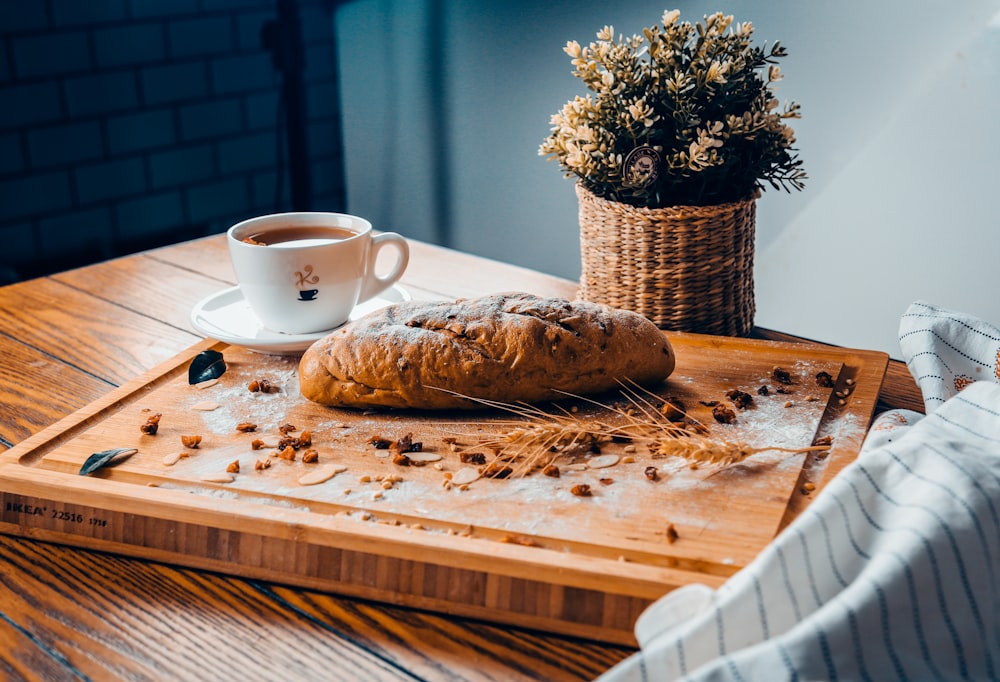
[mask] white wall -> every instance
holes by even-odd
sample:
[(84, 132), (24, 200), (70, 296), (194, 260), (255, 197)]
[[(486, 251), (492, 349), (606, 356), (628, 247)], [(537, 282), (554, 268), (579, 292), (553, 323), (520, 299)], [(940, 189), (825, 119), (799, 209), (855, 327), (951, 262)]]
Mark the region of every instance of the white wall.
[[(880, 349), (897, 356), (896, 326), (908, 302), (919, 299), (977, 314), (1000, 324), (1000, 304), (991, 277), (1000, 241), (994, 218), (994, 164), (1000, 141), (994, 122), (1000, 119), (1000, 28), (990, 21), (1000, 12), (1000, 0), (967, 0), (949, 5), (921, 0), (806, 2), (793, 0), (650, 3), (565, 1), (461, 2), (457, 0), (357, 0), (338, 9), (350, 210), (371, 217), (378, 226), (432, 241), (443, 223), (454, 230), (452, 246), (574, 279), (579, 276), (579, 248), (574, 189), (555, 164), (537, 156), (537, 147), (548, 132), (550, 115), (582, 90), (561, 47), (569, 40), (589, 41), (605, 23), (630, 34), (658, 20), (665, 9), (676, 7), (691, 21), (718, 9), (754, 23), (758, 42), (779, 40), (790, 50), (778, 96), (800, 102), (804, 117), (795, 126), (809, 181), (801, 194), (766, 192), (758, 205), (757, 278), (758, 324), (844, 345)], [(444, 99), (433, 96), (427, 58), (431, 50), (443, 50), (446, 66)], [(443, 8), (443, 42), (437, 44), (430, 26), (435, 6)], [(431, 120), (439, 113), (447, 123), (447, 136), (436, 135)], [(434, 157), (445, 153), (447, 174), (435, 173)], [(446, 189), (447, 204), (434, 200)]]

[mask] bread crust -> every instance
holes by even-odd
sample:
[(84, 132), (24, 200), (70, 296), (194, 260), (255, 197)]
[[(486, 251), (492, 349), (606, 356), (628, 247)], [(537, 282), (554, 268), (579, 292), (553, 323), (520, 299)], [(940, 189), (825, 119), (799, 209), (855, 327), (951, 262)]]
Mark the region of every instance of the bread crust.
[(653, 323), (639, 314), (588, 302), (576, 302), (515, 292), (447, 302), (410, 301), (392, 305), (355, 321), (317, 341), (304, 354), (299, 364), (300, 393), (311, 401), (330, 406), (436, 409), (466, 409), (483, 407), (476, 399), (505, 402), (537, 402), (606, 391), (627, 380), (646, 385), (664, 380), (675, 368), (675, 356), (669, 341)]

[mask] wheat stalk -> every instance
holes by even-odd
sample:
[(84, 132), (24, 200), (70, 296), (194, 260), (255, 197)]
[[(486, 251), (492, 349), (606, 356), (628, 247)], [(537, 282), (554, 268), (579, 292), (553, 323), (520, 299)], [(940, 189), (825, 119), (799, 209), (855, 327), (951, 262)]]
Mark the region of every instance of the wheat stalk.
[[(486, 406), (503, 410), (518, 416), (519, 420), (488, 423), (507, 428), (493, 437), (480, 438), (476, 445), (465, 448), (465, 452), (480, 448), (489, 449), (498, 460), (508, 463), (512, 467), (508, 474), (522, 476), (553, 463), (558, 457), (600, 452), (601, 446), (613, 442), (625, 442), (645, 446), (654, 457), (679, 457), (696, 466), (702, 464), (727, 467), (763, 452), (782, 452), (793, 454), (829, 449), (829, 445), (817, 445), (798, 448), (771, 446), (756, 447), (737, 441), (728, 441), (707, 436), (707, 428), (684, 415), (684, 422), (665, 417), (665, 410), (656, 404), (661, 398), (633, 384), (621, 384), (621, 391), (627, 402), (627, 408), (616, 407), (584, 397), (566, 393), (567, 397), (587, 402), (600, 408), (621, 423), (616, 423), (603, 419), (585, 419), (558, 405), (553, 413), (525, 403), (511, 403), (461, 396)], [(684, 412), (671, 405), (672, 412)]]

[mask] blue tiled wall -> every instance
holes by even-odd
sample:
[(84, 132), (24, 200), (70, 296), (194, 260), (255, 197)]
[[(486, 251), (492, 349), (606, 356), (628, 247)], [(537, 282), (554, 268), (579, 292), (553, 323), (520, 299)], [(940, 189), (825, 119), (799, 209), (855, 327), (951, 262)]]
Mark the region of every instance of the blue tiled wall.
[[(21, 0), (0, 3), (0, 244), (0, 282), (29, 277), (166, 243), (222, 231), (236, 220), (261, 213), (290, 209), (284, 135), (278, 110), (282, 83), (269, 52), (261, 44), (261, 25), (277, 17), (276, 0)], [(333, 27), (329, 0), (298, 0), (305, 54), (312, 209), (345, 210)]]

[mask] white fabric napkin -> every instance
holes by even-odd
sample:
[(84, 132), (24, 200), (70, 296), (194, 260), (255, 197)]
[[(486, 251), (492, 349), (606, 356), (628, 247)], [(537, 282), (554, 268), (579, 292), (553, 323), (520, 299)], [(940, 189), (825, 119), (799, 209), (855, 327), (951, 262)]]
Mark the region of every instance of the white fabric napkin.
[(604, 673), (600, 682), (643, 680), (1000, 680), (1000, 382), (1000, 329), (968, 316), (916, 302), (901, 317), (901, 352), (924, 395), (927, 415), (895, 409), (877, 418), (857, 459), (832, 480), (803, 513), (752, 562), (716, 591), (699, 584), (676, 589), (649, 607), (635, 625), (641, 651)]

